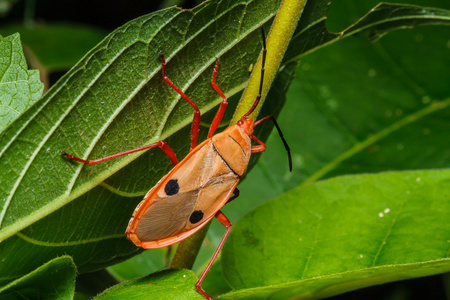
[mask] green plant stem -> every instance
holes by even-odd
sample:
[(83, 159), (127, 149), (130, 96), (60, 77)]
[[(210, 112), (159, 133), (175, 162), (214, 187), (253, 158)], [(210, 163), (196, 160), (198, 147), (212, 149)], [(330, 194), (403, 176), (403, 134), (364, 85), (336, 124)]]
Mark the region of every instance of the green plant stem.
[(192, 269), (194, 263), (211, 223), (206, 225), (195, 234), (184, 240), (179, 244), (172, 260), (170, 264), (169, 268), (174, 269)]
[[(256, 118), (264, 102), (266, 96), (281, 64), (283, 57), (291, 39), (302, 12), (306, 4), (306, 0), (284, 0), (281, 4), (266, 40), (267, 52), (265, 67), (264, 79), (262, 93), (260, 103), (250, 117)], [(250, 78), (247, 86), (241, 98), (230, 124), (235, 124), (250, 108), (253, 104), (259, 92), (262, 59), (262, 55), (260, 55)]]
[[(257, 116), (267, 93), (275, 77), (290, 40), (293, 34), (304, 7), (306, 4), (306, 0), (284, 0), (281, 4), (270, 31), (267, 37), (267, 52), (263, 90), (260, 104), (255, 110), (251, 116)], [(207, 225), (194, 235), (180, 242), (169, 268), (180, 268), (191, 269), (207, 231), (210, 225)], [(235, 123), (247, 112), (254, 102), (259, 90), (261, 63), (261, 54), (257, 62), (246, 89), (243, 94), (237, 108), (231, 124)]]

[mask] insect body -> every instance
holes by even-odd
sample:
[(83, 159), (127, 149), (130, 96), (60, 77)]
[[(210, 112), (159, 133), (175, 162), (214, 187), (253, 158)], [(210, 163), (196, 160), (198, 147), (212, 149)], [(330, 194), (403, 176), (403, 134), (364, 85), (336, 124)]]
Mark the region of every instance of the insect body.
[[(234, 125), (206, 140), (195, 148), (160, 181), (154, 188), (149, 191), (135, 211), (133, 217), (130, 221), (126, 234), (135, 244), (144, 248), (157, 248), (170, 245), (183, 239), (197, 231), (206, 224), (229, 199), (241, 177), (245, 173), (251, 153), (251, 141), (245, 130), (238, 126)], [(249, 118), (247, 123), (248, 129), (252, 130), (253, 120)]]
[[(215, 216), (226, 228), (226, 232), (208, 265), (196, 284), (197, 290), (208, 299), (212, 299), (201, 288), (201, 284), (223, 245), (231, 229), (231, 224), (227, 217), (220, 211), (221, 207), (239, 195), (239, 191), (236, 187), (240, 179), (246, 171), (251, 153), (262, 152), (266, 149), (266, 145), (253, 135), (253, 128), (262, 122), (269, 120), (273, 121), (288, 152), (289, 166), (292, 170), (292, 165), (289, 148), (281, 133), (280, 128), (273, 117), (269, 116), (256, 121), (248, 117), (257, 106), (260, 100), (263, 80), (266, 49), (264, 32), (261, 25), (263, 41), (263, 54), (259, 94), (250, 110), (239, 120), (237, 124), (229, 127), (222, 132), (214, 135), (215, 131), (222, 120), (227, 104), (227, 99), (215, 82), (219, 63), (218, 59), (214, 69), (211, 85), (223, 99), (214, 118), (206, 140), (200, 144), (196, 146), (200, 122), (200, 112), (197, 106), (177, 87), (168, 78), (165, 71), (166, 67), (164, 56), (160, 54), (162, 62), (162, 72), (164, 81), (180, 94), (195, 110), (191, 131), (191, 152), (179, 163), (175, 154), (171, 148), (163, 141), (95, 160), (87, 161), (63, 152), (64, 156), (90, 165), (131, 153), (159, 146), (167, 155), (175, 167), (155, 185), (145, 196), (134, 212), (126, 231), (126, 235), (135, 245), (146, 249), (165, 247), (181, 241), (198, 231)], [(252, 140), (259, 144), (253, 147)]]

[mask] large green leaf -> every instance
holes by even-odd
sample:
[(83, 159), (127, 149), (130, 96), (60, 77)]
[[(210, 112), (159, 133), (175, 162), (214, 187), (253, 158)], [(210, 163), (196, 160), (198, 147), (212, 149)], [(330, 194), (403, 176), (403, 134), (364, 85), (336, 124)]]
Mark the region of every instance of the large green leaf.
[(24, 276), (0, 288), (0, 299), (73, 299), (75, 287), (76, 267), (70, 256), (61, 256), (50, 261)]
[(315, 299), (331, 296), (370, 285), (450, 271), (450, 261), (448, 254), (450, 239), (450, 220), (448, 216), (450, 209), (450, 170), (440, 171), (421, 171), (382, 173), (375, 175), (357, 175), (340, 177), (304, 186), (290, 192), (257, 208), (236, 224), (223, 250), (222, 265), (226, 279), (237, 292), (224, 295), (221, 299), (286, 299), (292, 297)]
[[(8, 171), (1, 174), (2, 211), (0, 215), (2, 228), (0, 236), (4, 239), (90, 190), (115, 172), (135, 159), (140, 154), (132, 155), (93, 167), (87, 167), (69, 162), (58, 157), (61, 150), (83, 157), (99, 157), (163, 139), (179, 131), (192, 120), (192, 108), (161, 80), (161, 64), (158, 53), (164, 51), (168, 65), (168, 76), (192, 98), (205, 113), (222, 100), (209, 84), (216, 57), (222, 58), (217, 82), (228, 95), (232, 95), (244, 87), (248, 74), (248, 66), (255, 61), (260, 49), (259, 24), (270, 22), (279, 4), (279, 0), (271, 2), (251, 1), (247, 4), (239, 2), (212, 2), (193, 10), (167, 9), (132, 21), (114, 32), (92, 51), (53, 87), (39, 103), (2, 135), (2, 168)], [(124, 193), (142, 194), (167, 171), (168, 165), (158, 149), (144, 155), (124, 172), (132, 170), (135, 176), (122, 177), (119, 183), (114, 177), (110, 184)], [(173, 147), (177, 150), (186, 148), (187, 138), (179, 140)], [(218, 25), (227, 22), (227, 28)], [(141, 163), (151, 158), (151, 163)], [(40, 184), (35, 184), (38, 177)], [(28, 190), (33, 184), (33, 191)]]
[[(445, 66), (450, 64), (446, 43), (450, 37), (447, 27), (423, 27), (412, 30), (391, 33), (375, 43), (369, 43), (362, 37), (347, 39), (304, 57), (288, 95), (288, 101), (278, 120), (292, 149), (296, 170), (291, 176), (279, 167), (284, 158), (283, 153), (274, 150), (273, 155), (262, 156), (262, 161), (252, 173), (257, 179), (247, 192), (252, 201), (258, 198), (265, 200), (289, 190), (305, 180), (310, 182), (321, 178), (344, 174), (393, 170), (437, 168), (447, 167), (450, 156), (447, 140), (449, 112), (450, 74)], [(275, 134), (268, 142), (268, 149), (281, 149)], [(352, 4), (343, 5), (333, 14), (341, 16), (351, 10)], [(340, 27), (344, 19), (328, 19), (333, 27)], [(273, 185), (272, 193), (262, 187)], [(301, 120), (301, 126), (292, 126), (297, 120)], [(348, 20), (356, 17), (349, 15)]]
[(40, 82), (38, 70), (28, 70), (20, 41), (20, 34), (14, 34), (7, 37), (0, 36), (0, 54), (1, 52), (0, 64), (0, 133), (22, 114), (42, 96), (44, 85)]
[(149, 276), (129, 281), (115, 286), (94, 298), (97, 299), (140, 299), (151, 297), (153, 299), (184, 299), (188, 300), (193, 299), (205, 299), (197, 291), (195, 287), (196, 277), (191, 271), (185, 270), (166, 270), (151, 275)]

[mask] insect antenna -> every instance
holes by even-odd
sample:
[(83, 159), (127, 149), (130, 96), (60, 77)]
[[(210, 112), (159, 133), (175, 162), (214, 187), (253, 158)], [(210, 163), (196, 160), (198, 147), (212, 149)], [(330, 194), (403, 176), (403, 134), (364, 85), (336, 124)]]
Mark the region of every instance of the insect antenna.
[[(266, 55), (267, 51), (266, 46), (266, 39), (264, 29), (262, 25), (260, 25), (261, 32), (263, 43), (262, 59), (261, 74), (261, 78), (260, 82), (259, 93), (257, 96), (255, 101), (250, 109), (247, 113), (243, 115), (243, 118), (248, 117), (255, 109), (259, 103), (262, 94), (263, 80), (264, 76)], [(290, 149), (284, 137), (280, 127), (273, 116), (267, 116), (255, 122), (253, 126), (256, 126), (262, 122), (269, 120), (272, 120), (277, 130), (286, 150), (288, 155), (289, 169), (292, 173), (292, 159)]]
[(291, 173), (292, 171), (292, 159), (290, 149), (285, 139), (281, 130), (281, 129), (273, 116), (268, 116), (259, 120), (254, 123), (254, 126), (256, 126), (262, 122), (269, 120), (272, 120), (279, 134), (280, 138), (281, 138), (288, 155), (289, 169)]
[(248, 117), (255, 109), (259, 103), (259, 102), (261, 98), (263, 84), (265, 60), (266, 60), (266, 51), (267, 53), (266, 44), (266, 39), (264, 29), (262, 25), (260, 25), (261, 32), (263, 44), (262, 60), (261, 75), (260, 85), (259, 89), (259, 93), (257, 96), (255, 101), (249, 111), (242, 116), (244, 117)]

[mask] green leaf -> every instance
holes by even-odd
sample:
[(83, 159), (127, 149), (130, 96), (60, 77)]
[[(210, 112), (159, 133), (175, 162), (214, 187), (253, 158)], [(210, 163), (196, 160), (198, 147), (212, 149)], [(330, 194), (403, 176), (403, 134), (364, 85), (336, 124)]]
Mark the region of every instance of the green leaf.
[[(8, 170), (1, 181), (2, 205), (1, 219), (2, 223), (1, 238), (6, 238), (90, 190), (123, 167), (135, 160), (124, 172), (133, 171), (134, 176), (128, 176), (129, 180), (122, 180), (110, 189), (125, 195), (142, 195), (168, 170), (168, 161), (157, 148), (136, 159), (140, 154), (132, 155), (93, 167), (87, 167), (59, 158), (60, 150), (84, 157), (100, 157), (164, 139), (178, 131), (192, 121), (192, 108), (161, 80), (161, 64), (158, 54), (161, 50), (165, 53), (169, 77), (197, 103), (204, 113), (221, 101), (220, 96), (210, 88), (210, 80), (216, 57), (221, 57), (221, 66), (218, 77), (218, 83), (228, 96), (243, 88), (248, 77), (248, 67), (258, 55), (260, 42), (259, 23), (270, 22), (278, 5), (278, 1), (264, 3), (265, 9), (259, 9), (260, 3), (251, 0), (246, 6), (240, 3), (209, 3), (192, 10), (168, 9), (139, 18), (116, 30), (94, 49), (55, 86), (46, 95), (33, 110), (16, 122), (14, 127), (2, 136), (3, 158), (0, 163)], [(180, 136), (173, 146), (175, 150), (186, 149), (187, 139)], [(215, 26), (241, 15), (240, 21), (219, 30)], [(28, 188), (36, 179), (38, 175), (40, 184), (35, 186), (31, 195)], [(31, 143), (24, 142), (37, 137), (38, 141)], [(250, 11), (258, 11), (254, 15), (246, 13)], [(110, 185), (117, 183), (112, 177)], [(211, 18), (212, 12), (217, 17)]]
[[(450, 63), (447, 42), (450, 37), (447, 27), (419, 27), (410, 31), (400, 31), (387, 35), (375, 43), (369, 43), (362, 37), (347, 39), (308, 56), (304, 58), (289, 92), (286, 106), (278, 119), (293, 152), (295, 171), (291, 176), (278, 166), (285, 158), (283, 152), (274, 150), (273, 155), (263, 155), (260, 164), (252, 174), (256, 177), (255, 184), (246, 193), (252, 202), (256, 197), (263, 201), (289, 190), (305, 180), (312, 181), (344, 174), (398, 170), (440, 168), (448, 167), (449, 154), (447, 139), (450, 111), (449, 86), (450, 74), (444, 66)], [(282, 149), (275, 134), (267, 143), (269, 149)], [(351, 5), (343, 6), (335, 15), (344, 15)], [(301, 126), (291, 126), (301, 119)], [(272, 185), (272, 191), (261, 188)]]
[(150, 297), (154, 299), (205, 299), (196, 290), (195, 285), (197, 278), (191, 271), (185, 270), (165, 270), (146, 277), (133, 280), (117, 285), (107, 290), (93, 299), (141, 299)]
[(43, 90), (43, 84), (40, 82), (38, 70), (28, 70), (23, 52), (19, 34), (14, 34), (4, 38), (0, 35), (0, 72), (1, 76), (0, 83), (0, 133), (11, 124), (41, 97)]
[(19, 278), (4, 286), (0, 287), (0, 299), (72, 299), (74, 295), (75, 285), (76, 267), (70, 256), (61, 256), (50, 261), (39, 267), (35, 270)]
[(123, 260), (128, 257), (141, 251), (141, 250), (125, 238), (124, 232), (128, 221), (136, 205), (135, 202), (141, 200), (141, 197), (130, 198), (120, 197), (101, 187), (97, 187), (66, 206), (62, 209), (30, 226), (14, 236), (0, 243), (0, 256), (4, 260), (0, 266), (0, 284), (4, 284), (12, 278), (19, 277), (36, 268), (44, 262), (65, 254), (71, 254), (79, 273), (83, 273), (100, 269)]
[[(450, 261), (448, 257), (450, 220), (448, 216), (450, 212), (450, 170), (381, 173), (376, 175), (345, 176), (300, 187), (274, 200), (268, 202), (251, 212), (235, 225), (222, 253), (222, 265), (227, 282), (236, 290), (252, 288), (251, 293), (259, 298), (284, 299), (294, 297), (313, 299), (327, 297), (370, 285), (450, 271)], [(228, 299), (245, 298), (249, 291), (239, 291), (219, 298)]]

